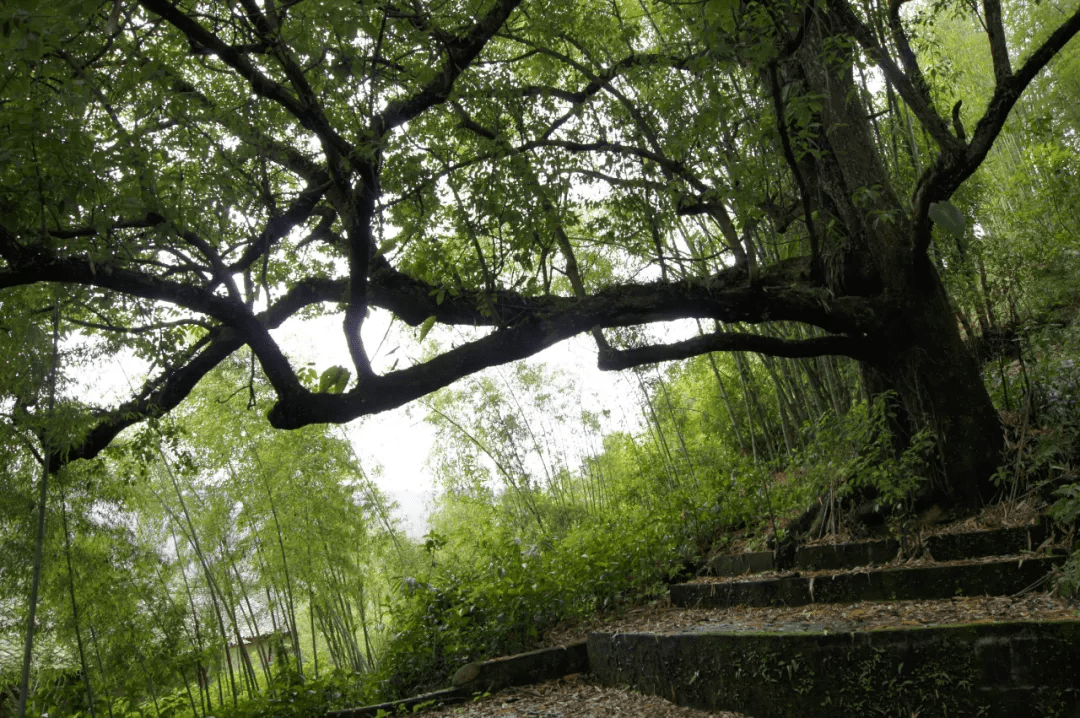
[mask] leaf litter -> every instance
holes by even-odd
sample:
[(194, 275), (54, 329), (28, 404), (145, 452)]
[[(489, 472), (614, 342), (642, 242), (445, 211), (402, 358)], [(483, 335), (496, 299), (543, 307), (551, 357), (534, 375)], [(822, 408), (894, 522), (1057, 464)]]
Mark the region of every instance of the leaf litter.
[(678, 706), (660, 697), (638, 693), (632, 690), (600, 685), (586, 674), (576, 674), (559, 679), (529, 686), (506, 689), (496, 694), (482, 697), (471, 703), (422, 712), (425, 718), (606, 718), (612, 716), (663, 718), (695, 718), (703, 716), (713, 716), (721, 718), (749, 718), (743, 714), (727, 711), (710, 711)]

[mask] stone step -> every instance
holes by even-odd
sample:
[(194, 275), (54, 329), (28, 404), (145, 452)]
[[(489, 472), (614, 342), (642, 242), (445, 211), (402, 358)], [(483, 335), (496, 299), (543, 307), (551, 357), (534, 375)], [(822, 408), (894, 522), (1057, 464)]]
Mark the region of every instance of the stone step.
[(638, 633), (594, 633), (587, 639), (590, 669), (604, 684), (630, 687), (666, 698), (680, 705), (704, 709), (737, 711), (760, 718), (821, 717), (880, 715), (897, 716), (981, 716), (1009, 718), (1080, 715), (1080, 696), (1076, 678), (1080, 673), (1080, 621), (1021, 622), (896, 629), (835, 634), (691, 633), (664, 635)]
[[(709, 574), (715, 576), (736, 576), (793, 567), (806, 570), (835, 570), (887, 563), (896, 558), (901, 548), (901, 542), (891, 538), (882, 540), (799, 547), (795, 553), (794, 566), (778, 566), (773, 552), (753, 552), (735, 555), (713, 557), (708, 563)], [(920, 543), (936, 561), (950, 561), (989, 556), (1016, 554), (1036, 549), (1049, 535), (1048, 526), (1041, 525), (931, 536)]]
[(1046, 577), (1053, 566), (1065, 561), (1059, 557), (1024, 557), (974, 564), (950, 564), (905, 568), (885, 568), (858, 572), (807, 576), (798, 575), (753, 581), (733, 580), (676, 584), (669, 587), (672, 604), (680, 607), (777, 606), (796, 606), (817, 603), (837, 603), (870, 600), (909, 600), (947, 598), (958, 595), (1012, 595), (1029, 588)]
[(476, 695), (509, 687), (535, 684), (574, 673), (587, 673), (589, 669), (587, 646), (585, 640), (565, 646), (552, 647), (491, 660), (469, 663), (458, 669), (452, 679), (450, 688), (393, 702), (332, 711), (327, 714), (328, 718), (375, 718), (414, 712), (422, 706), (439, 706), (468, 701)]
[[(1018, 554), (1035, 550), (1048, 537), (1048, 528), (1042, 524), (1032, 526), (931, 536), (922, 541), (922, 546), (936, 561), (951, 561), (988, 556), (1000, 556)], [(835, 545), (823, 545), (800, 547), (795, 554), (795, 568), (809, 570), (826, 570), (852, 568), (867, 565), (888, 563), (897, 557), (902, 544), (894, 538), (885, 540)]]
[(774, 552), (751, 552), (727, 556), (716, 556), (709, 560), (707, 564), (710, 575), (719, 576), (736, 576), (754, 573), (761, 573), (774, 570), (776, 566)]

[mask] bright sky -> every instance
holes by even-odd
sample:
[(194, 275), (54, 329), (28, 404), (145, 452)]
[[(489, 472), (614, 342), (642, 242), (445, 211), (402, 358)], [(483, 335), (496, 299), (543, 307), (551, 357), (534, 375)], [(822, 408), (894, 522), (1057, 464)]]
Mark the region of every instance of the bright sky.
[[(435, 430), (424, 420), (425, 410), (414, 403), (402, 408), (353, 421), (344, 428), (368, 476), (399, 505), (398, 515), (409, 535), (419, 538), (427, 531), (426, 523), (435, 493), (434, 476), (426, 464), (435, 438)], [(583, 335), (551, 347), (531, 360), (564, 371), (575, 379), (582, 396), (573, 398), (580, 407), (599, 413), (603, 409), (610, 410), (611, 419), (605, 430), (637, 430), (642, 426), (636, 386), (626, 372), (602, 372), (596, 368), (595, 346), (589, 336)], [(330, 315), (302, 322), (290, 322), (272, 333), (297, 366), (312, 361), (318, 373), (332, 366), (352, 366), (341, 328), (341, 315)], [(74, 391), (98, 404), (113, 404), (130, 394), (130, 386), (141, 384), (146, 366), (137, 360), (118, 356), (105, 366), (94, 367), (77, 379)], [(389, 314), (376, 309), (364, 325), (365, 346), (371, 351), (383, 344), (372, 360), (377, 371), (387, 371), (394, 357), (386, 357), (396, 344), (403, 346), (395, 356), (404, 352), (414, 355), (419, 351), (414, 340), (416, 330), (398, 323), (388, 334)], [(444, 330), (436, 326), (431, 333), (432, 337)], [(78, 343), (78, 336), (69, 340)]]
[[(399, 514), (411, 536), (418, 537), (427, 532), (426, 521), (435, 492), (434, 478), (426, 463), (435, 438), (434, 430), (424, 419), (426, 412), (415, 404), (352, 422), (345, 428), (365, 468), (383, 491), (390, 495), (399, 505)], [(611, 410), (613, 427), (634, 430), (641, 424), (634, 392), (624, 373), (602, 372), (596, 368), (595, 347), (591, 339), (584, 335), (553, 346), (532, 359), (563, 370), (575, 378), (583, 394), (578, 400), (582, 408), (598, 411), (605, 408)], [(317, 373), (335, 365), (349, 367), (351, 363), (341, 329), (341, 315), (333, 315), (285, 327), (273, 333), (287, 353), (298, 362), (314, 362)], [(371, 352), (387, 336), (380, 351), (372, 357), (376, 371), (387, 371), (392, 360), (386, 356), (398, 342), (414, 345), (406, 351), (415, 352), (415, 343), (396, 335), (399, 327), (414, 335), (416, 331), (400, 324), (387, 335), (388, 313), (375, 310), (364, 326), (364, 342)], [(383, 472), (377, 476), (370, 471), (377, 464), (382, 466)]]

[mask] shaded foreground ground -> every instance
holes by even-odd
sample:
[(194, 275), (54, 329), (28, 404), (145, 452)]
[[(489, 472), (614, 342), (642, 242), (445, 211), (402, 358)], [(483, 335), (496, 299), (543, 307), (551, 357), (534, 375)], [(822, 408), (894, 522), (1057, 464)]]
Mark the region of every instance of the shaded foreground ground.
[(866, 601), (850, 604), (816, 604), (808, 606), (771, 608), (684, 608), (661, 606), (632, 609), (622, 616), (599, 617), (583, 625), (566, 628), (548, 637), (549, 645), (567, 644), (586, 638), (590, 632), (667, 634), (691, 631), (756, 632), (823, 632), (834, 633), (908, 627), (1024, 621), (1080, 620), (1080, 606), (1075, 602), (1042, 593), (1029, 593), (1023, 596), (1007, 597), (979, 596), (923, 601)]
[[(1030, 633), (1059, 622), (1066, 634), (1080, 619), (1080, 603), (1048, 593), (1061, 569), (1051, 567), (1044, 551), (1070, 543), (1054, 533), (1032, 529), (1025, 532), (1027, 546), (1011, 547), (1012, 555), (982, 556), (971, 547), (988, 541), (992, 534), (975, 535), (960, 542), (973, 557), (936, 561), (927, 548), (947, 549), (953, 542), (923, 543), (931, 535), (1009, 528), (1037, 519), (1037, 511), (1018, 511), (1014, 505), (1001, 517), (1002, 508), (982, 511), (979, 516), (940, 525), (923, 525), (917, 532), (916, 557), (908, 558), (904, 553), (874, 559), (873, 565), (856, 564), (835, 570), (759, 570), (757, 574), (736, 576), (700, 576), (684, 586), (731, 586), (753, 581), (773, 582), (810, 581), (810, 605), (705, 607), (694, 601), (676, 601), (684, 606), (672, 606), (673, 594), (661, 601), (559, 627), (548, 633), (543, 645), (569, 647), (595, 632), (621, 651), (615, 663), (624, 667), (641, 657), (658, 672), (642, 682), (636, 674), (609, 670), (605, 680), (614, 685), (638, 684), (674, 700), (700, 705), (719, 703), (786, 717), (791, 705), (777, 713), (770, 693), (728, 701), (701, 700), (686, 693), (692, 685), (695, 692), (711, 691), (710, 676), (726, 686), (739, 677), (703, 675), (696, 685), (698, 671), (689, 680), (670, 662), (683, 655), (673, 648), (699, 644), (687, 634), (702, 634), (702, 639), (743, 634), (736, 640), (743, 649), (764, 637), (786, 634), (802, 647), (816, 635), (832, 646), (841, 633), (865, 642), (877, 641), (878, 631), (898, 628), (894, 636), (906, 636), (904, 629), (916, 629), (915, 653), (957, 641), (956, 627), (971, 626), (996, 647), (1003, 637), (1011, 652), (1017, 645), (1022, 654)], [(601, 685), (597, 676), (575, 674), (559, 680), (508, 689), (467, 704), (425, 712), (426, 716), (452, 716), (534, 718), (582, 718), (588, 716), (724, 716), (735, 718), (746, 714), (685, 708), (658, 697)], [(855, 591), (850, 598), (830, 598), (824, 582), (846, 581), (860, 585), (882, 571), (898, 575), (934, 567), (958, 575), (987, 562), (1002, 566), (1006, 573), (1043, 565), (1041, 576), (978, 589), (979, 595), (957, 579), (954, 591), (930, 592), (924, 600), (871, 600), (870, 589)], [(826, 692), (824, 706), (837, 706), (830, 700), (834, 687), (841, 695), (847, 689), (825, 680), (816, 690)], [(598, 648), (602, 658), (595, 659), (590, 638), (590, 659), (599, 660), (598, 676), (604, 674), (604, 649)], [(928, 693), (909, 681), (916, 697), (937, 695), (932, 685)], [(731, 647), (709, 646), (701, 650), (726, 654)], [(1001, 548), (997, 542), (1013, 532), (997, 532), (991, 546)], [(1063, 686), (1071, 685), (1069, 669), (1065, 669)], [(1065, 649), (1066, 664), (1076, 657)], [(900, 671), (911, 661), (901, 656)], [(1040, 708), (1022, 715), (1043, 715)], [(1055, 627), (1048, 632), (1051, 638), (1059, 634)], [(855, 715), (859, 712), (843, 711), (837, 714)], [(1010, 652), (1009, 666), (1017, 662)]]
[(726, 711), (708, 711), (678, 706), (659, 697), (641, 694), (631, 690), (602, 686), (586, 675), (579, 674), (540, 684), (507, 689), (473, 702), (421, 713), (426, 718), (458, 717), (463, 718), (604, 718), (610, 716), (673, 718), (691, 718), (701, 716), (715, 716), (721, 718), (749, 718), (743, 714)]

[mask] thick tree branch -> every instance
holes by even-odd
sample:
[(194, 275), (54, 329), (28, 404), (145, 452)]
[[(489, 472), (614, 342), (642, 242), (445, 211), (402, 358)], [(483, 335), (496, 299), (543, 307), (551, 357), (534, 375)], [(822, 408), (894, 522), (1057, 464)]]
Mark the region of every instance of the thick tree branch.
[(339, 209), (349, 237), (349, 282), (343, 329), (348, 349), (359, 381), (363, 382), (374, 373), (362, 341), (361, 330), (368, 311), (368, 289), (371, 257), (374, 252), (370, 220), (374, 212), (375, 194), (369, 190), (362, 190), (347, 199)]
[[(613, 287), (582, 299), (552, 295), (530, 296), (507, 290), (488, 292), (470, 290), (438, 300), (439, 288), (397, 271), (383, 256), (371, 257), (368, 303), (393, 312), (414, 327), (433, 315), (439, 323), (481, 326), (514, 326), (529, 318), (581, 313), (593, 316), (592, 324), (608, 327), (623, 326), (683, 318), (713, 318), (724, 322), (784, 320), (804, 321), (836, 334), (874, 331), (873, 310), (855, 298), (831, 297), (810, 279), (807, 258), (793, 258), (764, 267), (750, 288), (743, 270), (731, 266), (709, 277)], [(0, 271), (0, 289), (42, 282), (72, 283), (168, 303), (211, 317), (240, 331), (250, 341), (270, 341), (265, 329), (245, 305), (200, 288), (135, 271), (106, 265), (99, 267), (81, 257), (58, 258), (20, 248), (1, 227), (0, 254), (14, 246), (17, 256), (8, 271)], [(347, 280), (306, 280), (295, 285), (308, 291), (308, 303), (346, 301)], [(284, 298), (274, 306), (289, 306)]]
[[(315, 394), (303, 387), (268, 331), (305, 306), (319, 302), (341, 302), (347, 295), (346, 280), (309, 280), (298, 284), (267, 312), (256, 317), (244, 305), (197, 288), (124, 269), (103, 267), (94, 272), (87, 259), (32, 256), (19, 254), (17, 266), (0, 273), (0, 288), (42, 281), (77, 283), (176, 305), (217, 319), (227, 325), (212, 331), (208, 345), (184, 365), (172, 368), (139, 396), (106, 416), (65, 459), (92, 457), (126, 426), (174, 408), (206, 373), (245, 343), (252, 347), (280, 399), (270, 415), (274, 426), (292, 428), (315, 422), (339, 422), (400, 406), (479, 370), (526, 357), (567, 338), (596, 327), (621, 327), (682, 318), (705, 318), (725, 322), (799, 321), (847, 336), (787, 345), (762, 337), (702, 340), (672, 349), (643, 349), (657, 360), (667, 351), (672, 358), (724, 348), (767, 350), (774, 354), (804, 356), (829, 352), (861, 356), (866, 340), (851, 338), (879, 332), (888, 310), (869, 299), (833, 297), (812, 283), (806, 258), (789, 260), (766, 268), (751, 288), (743, 272), (731, 267), (707, 278), (614, 287), (585, 297), (540, 296), (530, 297), (507, 291), (496, 293), (466, 292), (437, 303), (431, 286), (399, 273), (382, 257), (373, 258), (369, 302), (395, 312), (414, 325), (433, 315), (438, 321), (498, 327), (487, 336), (447, 352), (426, 363), (381, 376), (370, 375), (353, 390), (343, 395)], [(620, 355), (626, 362), (642, 354)], [(620, 361), (619, 354), (606, 361)]]
[(165, 302), (211, 317), (229, 325), (242, 325), (244, 321), (240, 315), (247, 310), (241, 303), (214, 294), (206, 289), (107, 264), (97, 265), (88, 258), (76, 257), (54, 257), (24, 249), (19, 258), (7, 271), (0, 271), (0, 289), (44, 282), (68, 283), (101, 288), (130, 296)]
[[(900, 69), (884, 48), (878, 43), (872, 30), (858, 18), (847, 0), (828, 0), (830, 11), (836, 14), (859, 44), (876, 63), (938, 145), (946, 152), (959, 152), (964, 145), (949, 131), (948, 123), (935, 109), (927, 86), (911, 50), (907, 46), (907, 56), (901, 46), (901, 55), (906, 67), (915, 71), (911, 77)], [(898, 15), (894, 25), (894, 35), (899, 22)], [(906, 39), (900, 27), (900, 36), (906, 44)], [(900, 4), (894, 0), (896, 7)]]
[(832, 355), (840, 355), (866, 361), (872, 354), (872, 344), (866, 339), (844, 336), (819, 337), (802, 340), (788, 340), (765, 336), (735, 332), (717, 332), (669, 344), (648, 346), (624, 350), (612, 350), (607, 353), (601, 353), (598, 359), (598, 369), (609, 371), (617, 371), (648, 364), (685, 359), (707, 353), (722, 351), (746, 351), (787, 358), (803, 358)]
[(917, 185), (913, 201), (918, 241), (917, 249), (920, 253), (925, 251), (931, 239), (931, 222), (928, 215), (930, 203), (948, 199), (956, 190), (984, 161), (1019, 98), (1035, 77), (1066, 44), (1080, 32), (1080, 9), (1078, 9), (1030, 55), (1017, 72), (1003, 81), (999, 80), (985, 112), (973, 131), (971, 141), (961, 153), (942, 153), (933, 166), (927, 169)]
[(273, 425), (288, 429), (315, 422), (339, 422), (400, 406), (479, 370), (530, 356), (553, 344), (595, 327), (628, 326), (682, 318), (711, 318), (725, 323), (785, 320), (805, 322), (833, 332), (857, 336), (878, 331), (886, 311), (863, 298), (833, 298), (809, 282), (807, 260), (791, 260), (766, 268), (753, 288), (747, 285), (743, 273), (731, 267), (709, 278), (617, 287), (583, 298), (553, 296), (527, 297), (509, 291), (490, 296), (471, 292), (437, 302), (431, 287), (395, 271), (383, 257), (374, 259), (370, 303), (395, 311), (414, 325), (433, 315), (441, 322), (501, 326), (486, 337), (449, 351), (426, 363), (380, 377), (372, 375), (351, 392), (341, 395), (314, 394), (303, 388), (267, 330), (310, 303), (342, 300), (346, 286), (344, 281), (309, 281), (297, 285), (265, 315), (255, 317), (242, 305), (188, 286), (126, 270), (105, 268), (95, 273), (85, 259), (28, 260), (22, 255), (20, 268), (0, 274), (0, 287), (23, 285), (38, 281), (71, 282), (173, 303), (229, 324), (188, 367), (169, 373), (160, 388), (122, 407), (92, 431), (87, 440), (68, 457), (93, 456), (127, 425), (177, 405), (204, 374), (245, 343), (252, 346), (280, 399), (271, 414)]
[(136, 397), (99, 418), (97, 422), (78, 444), (54, 455), (51, 467), (54, 472), (71, 462), (80, 459), (93, 459), (123, 430), (148, 419), (166, 414), (187, 397), (198, 382), (215, 367), (244, 344), (234, 332), (228, 331), (220, 333), (201, 348), (197, 345), (185, 363), (167, 367), (153, 380), (147, 383)]
[(332, 148), (340, 156), (350, 156), (353, 146), (332, 128), (321, 108), (311, 95), (299, 98), (288, 91), (284, 86), (268, 77), (255, 67), (243, 52), (230, 45), (183, 12), (168, 0), (139, 0), (140, 4), (149, 11), (163, 18), (183, 34), (195, 48), (204, 48), (216, 55), (244, 79), (256, 94), (280, 105), (307, 129), (315, 133), (325, 147)]
[[(809, 282), (806, 258), (768, 267), (752, 288), (746, 283), (744, 274), (732, 268), (704, 280), (691, 279), (611, 288), (584, 298), (548, 296), (527, 298), (505, 293), (503, 301), (481, 304), (477, 296), (462, 295), (437, 304), (427, 291), (404, 290), (411, 301), (412, 319), (434, 315), (441, 322), (450, 315), (480, 314), (477, 324), (501, 326), (484, 337), (449, 351), (425, 363), (369, 379), (346, 394), (334, 395), (306, 392), (283, 396), (270, 414), (271, 423), (278, 428), (294, 428), (311, 423), (348, 421), (357, 417), (396, 408), (477, 371), (533, 355), (547, 347), (595, 327), (619, 327), (685, 318), (706, 318), (728, 323), (790, 320), (808, 323), (835, 333), (859, 337), (881, 331), (889, 308), (872, 299), (849, 297), (833, 298)], [(845, 354), (858, 354), (866, 339), (829, 338)], [(388, 292), (388, 296), (400, 307), (403, 303), (401, 293)], [(484, 315), (485, 307), (494, 307), (495, 316)], [(815, 347), (811, 342), (802, 351)]]
[(464, 37), (445, 38), (444, 43), (448, 58), (441, 71), (419, 91), (407, 97), (391, 101), (384, 111), (374, 117), (371, 124), (373, 136), (380, 137), (421, 114), (426, 110), (445, 101), (448, 97), (457, 79), (471, 64), (487, 43), (501, 28), (513, 10), (520, 4), (522, 0), (498, 0), (489, 12), (479, 20)]
[(205, 289), (122, 268), (105, 265), (98, 267), (91, 260), (75, 257), (53, 257), (43, 253), (24, 253), (9, 271), (0, 271), (0, 289), (43, 282), (70, 283), (110, 290), (130, 296), (170, 303), (197, 313), (212, 317), (234, 329), (255, 352), (275, 389), (280, 394), (289, 394), (299, 387), (299, 381), (289, 362), (263, 325), (241, 301), (219, 296)]
[[(166, 414), (182, 402), (203, 377), (246, 343), (241, 334), (230, 328), (216, 328), (186, 352), (184, 358), (165, 368), (153, 379), (147, 382), (135, 397), (99, 417), (95, 425), (78, 445), (69, 448), (53, 457), (53, 472), (75, 459), (93, 459), (123, 430), (148, 419)], [(312, 280), (298, 284), (267, 311), (259, 315), (258, 319), (269, 329), (278, 327), (302, 308), (342, 294), (343, 286), (329, 282)]]
[(1001, 10), (1000, 0), (983, 0), (986, 29), (989, 40), (996, 85), (1000, 86), (1008, 80), (1012, 74)]

